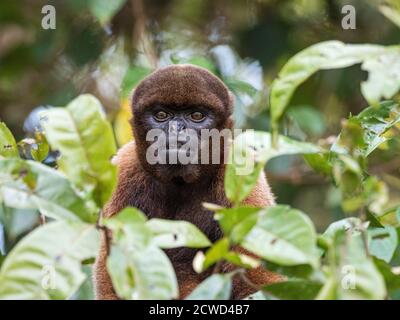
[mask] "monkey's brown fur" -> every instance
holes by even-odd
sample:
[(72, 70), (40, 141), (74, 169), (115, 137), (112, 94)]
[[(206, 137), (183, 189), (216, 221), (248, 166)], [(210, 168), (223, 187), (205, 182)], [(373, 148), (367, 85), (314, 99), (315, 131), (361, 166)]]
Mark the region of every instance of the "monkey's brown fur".
[[(217, 129), (232, 128), (231, 116), (233, 105), (232, 95), (220, 80), (204, 69), (186, 65), (162, 68), (148, 77), (138, 86), (132, 98), (133, 117), (133, 130), (136, 142), (129, 143), (120, 150), (116, 158), (119, 174), (117, 187), (110, 201), (104, 210), (104, 217), (110, 217), (129, 205), (139, 208), (150, 218), (185, 220), (194, 224), (206, 234), (212, 242), (222, 237), (221, 231), (211, 212), (202, 207), (203, 201), (229, 207), (230, 204), (224, 193), (224, 165), (201, 165), (195, 182), (179, 185), (158, 179), (154, 169), (147, 162), (145, 158), (146, 145), (141, 115), (145, 109), (155, 103), (165, 103), (179, 106), (200, 105), (210, 108), (218, 115)], [(186, 296), (211, 273), (196, 274), (191, 266), (196, 249), (178, 248), (166, 250), (176, 272), (180, 291), (180, 299)], [(106, 259), (108, 250), (104, 234), (103, 234), (100, 251), (94, 269), (96, 299), (118, 299), (106, 269)], [(274, 199), (263, 173), (259, 179), (256, 187), (244, 202), (245, 205), (263, 207), (274, 205)], [(248, 271), (246, 275), (256, 285), (266, 284), (278, 281), (280, 277), (259, 267)], [(252, 293), (255, 289), (236, 276), (234, 280), (232, 298), (239, 299)], [(226, 262), (221, 268), (227, 273), (235, 268)], [(240, 247), (237, 251), (244, 251)]]

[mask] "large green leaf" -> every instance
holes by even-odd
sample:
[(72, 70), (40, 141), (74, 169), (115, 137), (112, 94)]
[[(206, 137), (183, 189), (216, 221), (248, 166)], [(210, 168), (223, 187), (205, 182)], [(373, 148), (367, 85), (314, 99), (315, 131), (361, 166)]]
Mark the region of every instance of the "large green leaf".
[(397, 233), (395, 227), (387, 226), (383, 228), (376, 228), (368, 229), (368, 246), (370, 254), (378, 258), (383, 260), (388, 263), (390, 262), (393, 256), (398, 245), (398, 238)]
[(399, 300), (400, 298), (400, 274), (398, 268), (399, 267), (392, 267), (387, 263), (383, 261), (378, 259), (374, 259), (375, 264), (384, 278), (388, 292), (389, 298)]
[(39, 209), (43, 214), (55, 219), (78, 220), (82, 220), (88, 222), (93, 222), (97, 219), (93, 208), (89, 208), (66, 177), (57, 171), (39, 163), (32, 161), (25, 161), (21, 159), (4, 159), (0, 161), (0, 197), (6, 206), (21, 209)]
[(227, 166), (225, 176), (225, 191), (228, 198), (233, 202), (237, 204), (246, 198), (255, 185), (266, 162), (275, 157), (283, 155), (320, 153), (321, 149), (317, 146), (309, 143), (299, 142), (283, 136), (279, 136), (279, 141), (276, 147), (271, 145), (271, 140), (269, 132), (261, 132), (247, 131), (235, 138), (231, 151), (230, 162)]
[(232, 274), (214, 274), (202, 282), (186, 299), (189, 300), (227, 300), (230, 298), (232, 285)]
[(316, 244), (317, 238), (313, 224), (307, 216), (298, 210), (292, 209), (287, 206), (279, 205), (265, 210), (259, 217), (255, 225), (242, 240), (241, 245), (246, 249), (271, 262), (286, 266), (309, 264), (317, 268), (319, 256)]
[[(363, 62), (362, 68), (369, 72), (369, 79), (362, 85), (363, 89), (363, 93), (368, 102), (372, 105), (376, 104), (382, 97), (389, 99), (394, 95), (399, 88), (398, 76), (386, 78), (384, 82), (377, 85), (374, 81), (377, 79), (381, 79), (390, 73), (391, 66), (381, 68), (400, 56), (400, 47), (397, 46), (387, 47), (375, 45), (359, 44), (347, 44), (337, 41), (322, 42), (305, 49), (291, 58), (284, 66), (281, 70), (277, 78), (272, 85), (270, 97), (272, 124), (274, 132), (276, 135), (279, 120), (285, 111), (295, 90), (312, 75), (319, 70), (342, 68)], [(383, 57), (385, 57), (381, 63), (380, 59)]]
[(14, 137), (11, 132), (5, 124), (6, 123), (0, 122), (0, 157), (18, 157), (19, 155), (17, 145)]
[(122, 298), (129, 299), (168, 299), (177, 298), (178, 294), (178, 287), (176, 278), (173, 267), (165, 253), (152, 240), (153, 236), (153, 232), (146, 224), (146, 218), (139, 210), (132, 208), (128, 208), (111, 218), (105, 219), (104, 223), (113, 233), (113, 237), (111, 249), (111, 253), (107, 260), (107, 267), (117, 294)]
[(184, 221), (176, 221), (160, 219), (152, 219), (145, 224), (152, 231), (155, 236), (153, 240), (160, 248), (166, 248), (164, 249), (181, 247), (200, 248), (207, 247), (211, 245), (211, 243), (205, 235), (194, 225), (188, 222)]
[(140, 249), (123, 245), (116, 244), (111, 246), (111, 253), (107, 260), (107, 267), (117, 294), (124, 299), (168, 299), (177, 298), (178, 294), (177, 282), (173, 268), (168, 258), (162, 250), (155, 246), (150, 245)]
[(98, 206), (102, 207), (109, 198), (115, 185), (116, 177), (116, 170), (115, 166), (111, 164), (111, 158), (116, 152), (116, 146), (111, 126), (106, 119), (100, 103), (94, 96), (88, 95), (81, 95), (75, 99), (64, 108), (53, 108), (43, 114), (43, 119), (42, 123), (45, 130), (47, 139), (52, 148), (61, 151), (61, 156), (58, 161), (61, 171), (65, 172), (69, 179), (75, 183), (76, 185), (92, 195)]
[(360, 228), (365, 228), (365, 225), (363, 226), (361, 219), (353, 217), (349, 217), (351, 218), (347, 218), (336, 221), (330, 224), (322, 235), (321, 237), (325, 239), (329, 244), (332, 244), (334, 237), (337, 232), (342, 230), (350, 232), (358, 232), (362, 229)]
[(7, 257), (0, 270), (0, 299), (14, 299), (18, 300), (33, 299), (66, 299), (76, 292), (85, 279), (85, 275), (81, 269), (81, 261), (93, 258), (97, 254), (99, 241), (98, 233), (94, 225), (72, 222), (58, 221), (49, 223), (36, 229), (17, 244)]
[(393, 51), (388, 50), (388, 52), (371, 58), (365, 61), (362, 66), (362, 69), (368, 72), (369, 76), (367, 80), (361, 84), (361, 90), (363, 95), (371, 105), (377, 105), (382, 98), (389, 99), (393, 97), (400, 89), (400, 48), (399, 50)]
[(342, 300), (363, 299), (384, 299), (386, 295), (386, 289), (383, 277), (374, 264), (371, 258), (367, 255), (365, 242), (361, 232), (352, 232), (349, 230), (338, 229), (333, 235), (332, 244), (328, 253), (330, 268), (330, 277), (321, 290), (318, 296), (319, 299), (338, 299)]
[(311, 300), (315, 298), (320, 290), (322, 286), (322, 284), (318, 282), (308, 280), (296, 279), (292, 279), (284, 281), (265, 286), (262, 289), (264, 294), (278, 299), (287, 300)]

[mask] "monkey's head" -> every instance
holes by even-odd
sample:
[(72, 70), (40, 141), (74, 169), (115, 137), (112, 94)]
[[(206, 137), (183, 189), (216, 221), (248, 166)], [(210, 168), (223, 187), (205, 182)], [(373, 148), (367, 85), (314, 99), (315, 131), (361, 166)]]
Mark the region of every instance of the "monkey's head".
[[(159, 69), (144, 79), (135, 89), (132, 99), (133, 118), (131, 122), (137, 147), (137, 152), (140, 162), (144, 169), (161, 181), (169, 182), (173, 181), (179, 184), (198, 182), (202, 177), (210, 177), (214, 171), (223, 163), (223, 158), (226, 154), (226, 137), (227, 129), (232, 129), (233, 96), (221, 80), (205, 69), (189, 65), (174, 65)], [(214, 155), (217, 149), (218, 154)]]

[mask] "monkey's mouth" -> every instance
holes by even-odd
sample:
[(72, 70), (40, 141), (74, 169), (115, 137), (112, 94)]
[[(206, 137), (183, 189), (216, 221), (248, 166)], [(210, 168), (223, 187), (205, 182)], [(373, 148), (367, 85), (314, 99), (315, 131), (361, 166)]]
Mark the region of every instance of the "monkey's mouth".
[(183, 177), (177, 176), (179, 177), (175, 177), (171, 179), (172, 183), (178, 186), (182, 186), (186, 184), (187, 182), (185, 181)]
[(176, 165), (180, 165), (184, 166), (190, 164), (195, 164), (199, 163), (198, 154), (197, 150), (194, 151), (183, 148), (170, 148), (168, 149), (160, 150), (160, 154), (159, 158), (160, 160), (159, 164)]

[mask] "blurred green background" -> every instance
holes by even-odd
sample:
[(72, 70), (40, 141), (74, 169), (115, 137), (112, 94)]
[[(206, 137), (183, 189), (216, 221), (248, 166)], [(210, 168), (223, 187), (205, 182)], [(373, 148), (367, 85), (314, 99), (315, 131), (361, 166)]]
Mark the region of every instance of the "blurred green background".
[[(378, 11), (379, 0), (166, 0), (89, 0), (85, 1), (71, 0), (46, 1), (32, 0), (1, 0), (0, 5), (0, 117), (19, 139), (31, 135), (38, 122), (37, 108), (65, 105), (77, 95), (88, 92), (97, 96), (101, 101), (109, 118), (113, 121), (119, 145), (125, 144), (131, 137), (127, 121), (130, 117), (128, 95), (140, 79), (157, 67), (173, 63), (193, 63), (208, 68), (222, 78), (236, 96), (235, 122), (237, 128), (269, 129), (268, 103), (269, 86), (285, 62), (298, 51), (318, 42), (335, 39), (348, 43), (400, 44), (400, 30)], [(367, 105), (360, 92), (360, 82), (366, 79), (366, 73), (357, 66), (341, 70), (318, 72), (296, 92), (283, 125), (283, 133), (300, 140), (316, 142), (330, 139), (340, 131), (341, 120), (351, 114), (356, 114)], [(328, 181), (312, 172), (299, 157), (282, 157), (268, 164), (267, 175), (279, 203), (286, 203), (307, 212), (320, 230), (331, 222), (344, 216), (340, 206), (340, 192)], [(399, 203), (400, 176), (399, 142), (394, 140), (385, 145), (371, 157), (370, 170), (388, 184), (392, 205)], [(343, 30), (341, 24), (343, 16), (341, 10), (346, 3), (357, 8), (356, 30)], [(44, 15), (40, 12), (45, 4), (52, 4), (56, 10), (56, 30), (44, 30), (40, 24)], [(14, 232), (16, 239), (38, 222), (37, 218), (14, 215)]]

